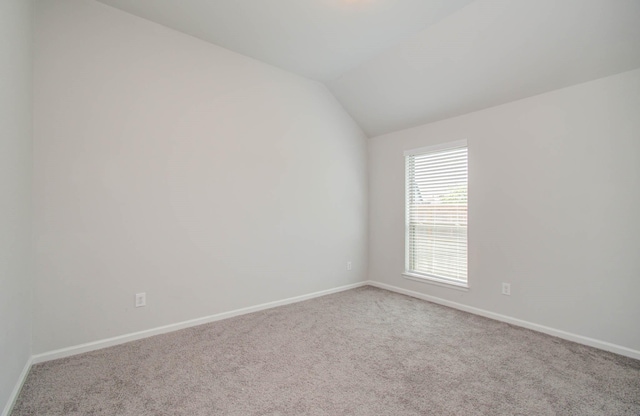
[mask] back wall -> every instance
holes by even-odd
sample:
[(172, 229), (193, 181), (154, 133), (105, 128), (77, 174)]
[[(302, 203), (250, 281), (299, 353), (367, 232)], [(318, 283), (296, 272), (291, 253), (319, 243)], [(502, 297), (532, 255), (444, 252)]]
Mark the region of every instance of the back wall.
[[(370, 279), (452, 302), (624, 347), (640, 358), (640, 333), (638, 329), (640, 281), (640, 133), (640, 69), (454, 118), (374, 138), (370, 142)], [(404, 279), (401, 275), (404, 268), (404, 150), (467, 138), (469, 150), (469, 292)], [(511, 296), (501, 295), (501, 282), (511, 283)]]

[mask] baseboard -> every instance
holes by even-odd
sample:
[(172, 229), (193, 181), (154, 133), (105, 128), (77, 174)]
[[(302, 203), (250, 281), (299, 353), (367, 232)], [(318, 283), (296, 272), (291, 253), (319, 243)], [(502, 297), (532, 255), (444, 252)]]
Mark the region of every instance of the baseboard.
[(294, 297), (230, 311), (195, 319), (119, 336), (42, 353), (32, 356), (32, 363), (35, 364), (88, 352), (133, 341), (178, 330), (196, 326), (237, 316), (303, 301), (367, 285), (367, 282), (359, 282), (357, 283)]
[(25, 365), (7, 402), (0, 416), (9, 416), (13, 408), (28, 374), (31, 367), (33, 361), (33, 357), (30, 357), (25, 364)]
[(635, 350), (622, 346), (599, 340), (575, 334), (542, 325), (500, 314), (477, 308), (410, 290), (387, 284), (369, 280), (365, 283), (372, 286), (417, 298), (485, 317), (536, 331), (581, 344), (640, 360), (640, 351)]
[(540, 332), (585, 345), (608, 351), (632, 358), (640, 360), (640, 351), (556, 329), (451, 301), (375, 281), (369, 280), (322, 291), (239, 309), (137, 332), (34, 355), (28, 361), (1, 416), (7, 416), (17, 397), (31, 365), (43, 362), (75, 355), (170, 332), (276, 307), (295, 303), (327, 295), (368, 285), (432, 302), (496, 320)]

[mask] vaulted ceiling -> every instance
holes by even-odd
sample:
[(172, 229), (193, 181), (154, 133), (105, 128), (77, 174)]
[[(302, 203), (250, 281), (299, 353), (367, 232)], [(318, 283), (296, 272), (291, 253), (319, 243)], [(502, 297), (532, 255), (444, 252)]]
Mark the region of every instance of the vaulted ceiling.
[(640, 67), (640, 0), (241, 0), (98, 0), (104, 3), (262, 61), (325, 83), (369, 136), (373, 136), (485, 108)]

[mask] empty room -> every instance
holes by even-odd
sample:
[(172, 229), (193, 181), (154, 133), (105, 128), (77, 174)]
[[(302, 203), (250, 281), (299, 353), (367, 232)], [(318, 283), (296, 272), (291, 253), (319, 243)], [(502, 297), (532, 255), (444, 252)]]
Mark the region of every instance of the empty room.
[(640, 415), (640, 0), (0, 0), (0, 415)]

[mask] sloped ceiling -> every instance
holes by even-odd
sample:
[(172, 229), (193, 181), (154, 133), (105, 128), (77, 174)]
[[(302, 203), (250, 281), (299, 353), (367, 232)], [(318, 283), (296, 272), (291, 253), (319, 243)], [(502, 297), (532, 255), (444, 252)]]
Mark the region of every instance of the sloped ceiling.
[(315, 80), (327, 81), (337, 77), (387, 48), (433, 24), (467, 4), (473, 0), (98, 0), (103, 3), (194, 36), (234, 51)]
[(640, 67), (640, 0), (478, 0), (463, 9), (405, 41), (389, 49), (330, 83), (329, 87), (369, 136), (373, 136), (486, 108)]
[(269, 0), (98, 0), (104, 3), (276, 66), (325, 83), (370, 137), (470, 112), (640, 67), (640, 0)]

